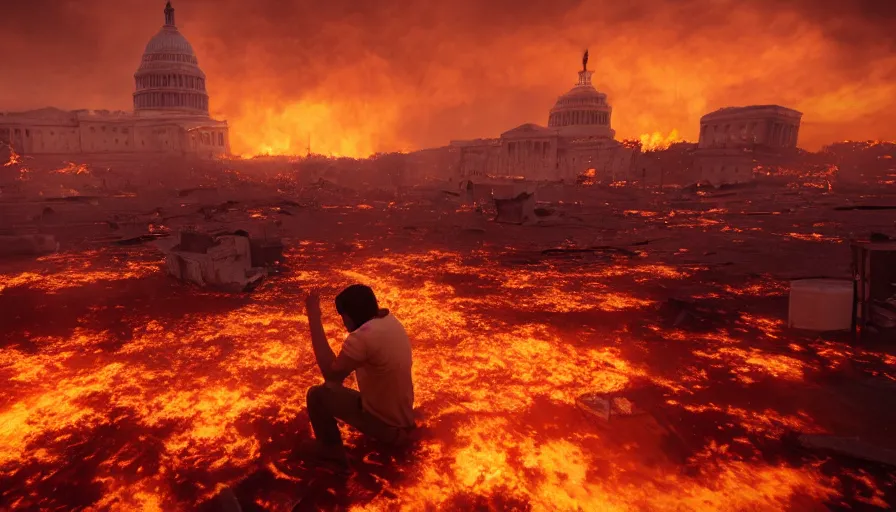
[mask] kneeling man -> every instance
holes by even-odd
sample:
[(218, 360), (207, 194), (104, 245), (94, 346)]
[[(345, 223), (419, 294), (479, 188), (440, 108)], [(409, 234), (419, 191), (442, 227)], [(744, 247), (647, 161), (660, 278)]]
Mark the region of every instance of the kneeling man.
[[(335, 299), (335, 305), (349, 334), (343, 344), (340, 354), (336, 356), (328, 343), (322, 323), (319, 295), (314, 291), (306, 298), (306, 310), (315, 357), (325, 380), (324, 384), (311, 387), (307, 393), (307, 408), (320, 457), (344, 464), (346, 460), (337, 420), (341, 420), (366, 435), (388, 444), (399, 444), (406, 440), (408, 432), (414, 428), (413, 407), (412, 359), (410, 341), (401, 323), (385, 309), (380, 309), (372, 289), (356, 283), (342, 291)], [(344, 387), (342, 383), (354, 370), (360, 392)]]

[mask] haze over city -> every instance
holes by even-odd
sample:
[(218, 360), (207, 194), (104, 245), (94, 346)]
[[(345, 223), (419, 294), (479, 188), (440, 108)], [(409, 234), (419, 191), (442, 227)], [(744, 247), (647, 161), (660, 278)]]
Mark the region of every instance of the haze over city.
[[(391, 1), (360, 5), (350, 2), (190, 0), (177, 3), (181, 29), (190, 39), (208, 76), (212, 115), (230, 120), (232, 152), (239, 154), (305, 154), (310, 133), (313, 148), (321, 153), (355, 156), (444, 145), (451, 139), (485, 137), (525, 122), (544, 123), (545, 112), (559, 93), (574, 83), (579, 53), (590, 47), (595, 85), (612, 99), (617, 138), (696, 139), (700, 115), (726, 105), (776, 103), (804, 112), (800, 146), (813, 150), (836, 140), (896, 139), (891, 113), (896, 107), (895, 5), (891, 2), (872, 0), (841, 2), (834, 0), (761, 1), (523, 2), (429, 2)], [(88, 2), (38, 0), (8, 4), (0, 21), (0, 44), (5, 49), (0, 71), (7, 78), (0, 86), (0, 109), (12, 110), (44, 107), (126, 109), (129, 105), (133, 70), (147, 37), (157, 27), (157, 2), (100, 0)]]
[(896, 510), (896, 122), (896, 2), (795, 0), (496, 1), (7, 0), (0, 16), (0, 424), (0, 512), (34, 510), (256, 512), (347, 511), (743, 512)]

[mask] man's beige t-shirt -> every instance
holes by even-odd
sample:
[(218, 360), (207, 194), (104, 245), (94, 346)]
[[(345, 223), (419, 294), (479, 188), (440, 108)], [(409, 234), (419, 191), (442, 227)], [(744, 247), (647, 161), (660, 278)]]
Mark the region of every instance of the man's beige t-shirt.
[(353, 360), (363, 364), (355, 370), (364, 410), (392, 426), (399, 427), (414, 427), (413, 411), (414, 395), (412, 379), (412, 362), (410, 341), (405, 330), (399, 321), (390, 313), (369, 321), (347, 336), (341, 351)]

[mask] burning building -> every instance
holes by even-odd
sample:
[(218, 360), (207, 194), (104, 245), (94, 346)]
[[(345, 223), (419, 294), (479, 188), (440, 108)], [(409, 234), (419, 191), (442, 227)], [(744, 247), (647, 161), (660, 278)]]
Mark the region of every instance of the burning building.
[(802, 112), (776, 105), (757, 105), (741, 107), (726, 107), (704, 115), (701, 119), (699, 141), (694, 164), (701, 179), (715, 185), (742, 183), (752, 180), (754, 166), (757, 161), (765, 162), (792, 153), (796, 150)]
[(85, 154), (151, 154), (172, 155), (181, 154), (206, 157), (230, 153), (227, 121), (212, 119), (209, 114), (209, 99), (206, 87), (206, 79), (191, 45), (176, 27), (174, 9), (169, 1), (164, 9), (165, 23), (159, 31), (147, 44), (134, 78), (133, 112), (98, 110), (65, 111), (54, 108), (0, 114), (0, 144), (6, 144), (22, 155)]
[(578, 72), (578, 81), (571, 90), (559, 97), (549, 113), (547, 127), (531, 123), (527, 123), (502, 133), (499, 138), (452, 141), (451, 146), (458, 149), (459, 155), (458, 169), (461, 180), (481, 180), (487, 177), (512, 177), (548, 181), (574, 181), (577, 176), (593, 168), (599, 180), (617, 180), (627, 175), (636, 150), (624, 146), (614, 139), (615, 132), (611, 127), (611, 109), (606, 96), (592, 85), (593, 72), (587, 69), (587, 57), (584, 58), (582, 70)]

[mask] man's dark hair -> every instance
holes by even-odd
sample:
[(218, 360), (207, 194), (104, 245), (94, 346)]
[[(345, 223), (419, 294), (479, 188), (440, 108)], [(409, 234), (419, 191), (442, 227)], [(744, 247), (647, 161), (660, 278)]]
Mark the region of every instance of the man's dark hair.
[(338, 294), (335, 299), (335, 303), (336, 309), (339, 314), (348, 316), (354, 323), (356, 329), (377, 316), (379, 309), (378, 302), (372, 289), (367, 286), (359, 284), (355, 284), (348, 287)]

